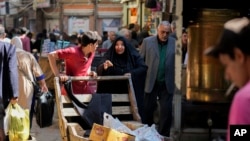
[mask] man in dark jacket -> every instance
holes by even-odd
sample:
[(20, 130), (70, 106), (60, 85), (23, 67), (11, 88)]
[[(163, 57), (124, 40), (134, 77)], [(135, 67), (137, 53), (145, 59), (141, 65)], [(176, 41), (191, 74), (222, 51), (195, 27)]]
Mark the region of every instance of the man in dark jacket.
[(145, 117), (146, 124), (151, 125), (155, 123), (153, 119), (153, 114), (157, 106), (157, 100), (159, 100), (160, 108), (159, 126), (158, 130), (160, 134), (169, 137), (172, 123), (172, 103), (174, 94), (175, 86), (175, 39), (169, 36), (170, 32), (170, 23), (167, 21), (163, 21), (159, 23), (157, 30), (157, 35), (145, 38), (142, 43), (141, 50), (140, 48), (140, 53), (145, 62), (148, 67), (147, 75), (145, 83), (145, 95), (144, 99)]
[(15, 47), (13, 46), (9, 43), (3, 41), (3, 40), (5, 36), (5, 31), (4, 27), (0, 25), (0, 141), (4, 141), (5, 136), (4, 133), (3, 119), (5, 114), (5, 108), (8, 104), (10, 100), (12, 104), (17, 102), (18, 92), (18, 77), (17, 64), (17, 60), (16, 56)]

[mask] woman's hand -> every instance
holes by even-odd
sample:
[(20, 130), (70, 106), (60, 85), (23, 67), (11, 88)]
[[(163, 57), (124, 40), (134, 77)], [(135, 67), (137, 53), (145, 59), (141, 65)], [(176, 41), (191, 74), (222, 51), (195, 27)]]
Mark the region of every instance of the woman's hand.
[(89, 74), (89, 76), (96, 77), (97, 77), (97, 73), (95, 71), (91, 71)]
[(104, 70), (107, 70), (108, 68), (113, 66), (112, 62), (110, 60), (106, 60), (103, 64), (104, 66)]

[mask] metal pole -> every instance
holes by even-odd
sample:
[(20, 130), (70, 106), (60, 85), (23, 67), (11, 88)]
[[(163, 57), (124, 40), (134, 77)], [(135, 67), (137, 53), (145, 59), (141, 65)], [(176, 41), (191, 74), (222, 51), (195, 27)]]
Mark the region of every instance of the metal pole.
[(140, 7), (139, 5), (140, 11), (140, 30), (141, 32), (143, 25), (142, 27), (143, 21), (141, 20), (143, 20), (142, 16), (143, 17), (142, 15), (143, 14), (142, 11), (143, 6), (142, 8), (143, 4), (142, 6), (143, 2), (140, 0), (139, 0), (140, 2)]
[(63, 2), (59, 2), (59, 27), (61, 34), (64, 30), (63, 21), (64, 20), (63, 15), (64, 15), (63, 12), (64, 14), (63, 9)]
[(95, 0), (93, 1), (94, 5), (94, 19), (95, 21), (94, 26), (94, 30), (97, 30), (98, 16), (98, 7), (97, 6), (98, 0)]

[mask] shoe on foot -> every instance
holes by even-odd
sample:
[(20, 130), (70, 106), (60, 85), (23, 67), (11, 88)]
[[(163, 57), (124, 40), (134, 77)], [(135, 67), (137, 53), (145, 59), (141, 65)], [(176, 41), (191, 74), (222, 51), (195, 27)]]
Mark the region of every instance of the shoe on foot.
[(35, 137), (32, 137), (30, 134), (28, 140), (29, 141), (36, 141)]

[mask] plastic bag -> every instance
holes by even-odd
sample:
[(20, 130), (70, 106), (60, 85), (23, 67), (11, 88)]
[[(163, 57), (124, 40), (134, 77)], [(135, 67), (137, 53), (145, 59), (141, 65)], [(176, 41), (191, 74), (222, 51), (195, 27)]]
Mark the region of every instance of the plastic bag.
[(29, 137), (30, 129), (29, 114), (29, 110), (27, 109), (25, 110), (21, 108), (18, 104), (9, 104), (7, 108), (6, 109), (6, 115), (4, 121), (4, 126), (6, 134), (9, 136), (9, 141), (27, 141), (28, 137)]
[(163, 141), (164, 139), (164, 137), (159, 134), (156, 129), (154, 123), (152, 126), (144, 125), (144, 126), (137, 129), (133, 131), (136, 135), (136, 141)]
[(108, 114), (109, 113), (104, 113), (103, 116), (104, 120), (103, 121), (103, 125), (110, 128), (114, 129), (120, 132), (127, 133), (133, 135), (135, 135), (128, 127), (121, 122), (120, 121), (118, 118), (113, 118), (113, 116)]
[(156, 129), (154, 123), (152, 126), (144, 125), (143, 127), (137, 128), (138, 129), (132, 131), (116, 118), (113, 118), (112, 115), (110, 115), (106, 113), (104, 113), (104, 118), (103, 125), (110, 128), (114, 129), (120, 132), (121, 132), (136, 136), (135, 137), (135, 141), (163, 141), (164, 139), (164, 137), (159, 134)]

